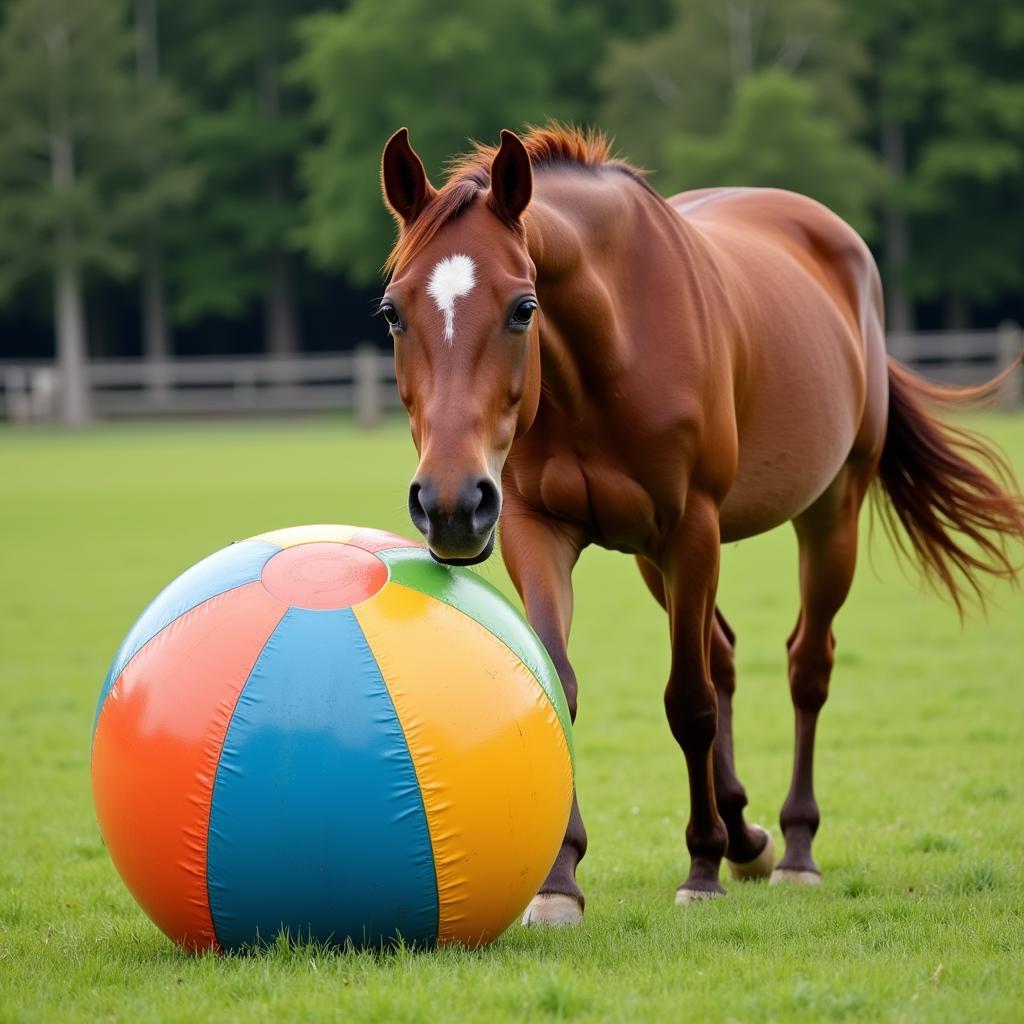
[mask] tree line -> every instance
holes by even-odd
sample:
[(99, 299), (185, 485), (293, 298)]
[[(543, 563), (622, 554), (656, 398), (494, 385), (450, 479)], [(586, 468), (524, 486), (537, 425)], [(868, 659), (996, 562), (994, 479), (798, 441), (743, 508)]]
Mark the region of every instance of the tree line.
[(93, 355), (259, 350), (277, 354), (349, 346), (372, 332), (367, 317), (394, 229), (380, 202), (377, 172), (381, 144), (404, 123), (435, 180), (469, 137), (493, 142), (499, 129), (558, 118), (596, 124), (615, 137), (619, 152), (650, 169), (653, 184), (664, 193), (713, 184), (771, 185), (810, 193), (850, 220), (872, 244), (886, 273), (890, 327), (963, 326), (1024, 314), (1024, 8), (1007, 0), (668, 0), (350, 0), (0, 0), (0, 357), (56, 354), (72, 368)]

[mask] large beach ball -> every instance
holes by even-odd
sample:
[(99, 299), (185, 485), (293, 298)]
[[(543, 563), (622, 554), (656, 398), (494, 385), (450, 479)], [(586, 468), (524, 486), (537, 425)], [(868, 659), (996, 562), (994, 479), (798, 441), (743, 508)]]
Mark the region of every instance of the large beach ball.
[(166, 934), (190, 950), (231, 949), (270, 942), (282, 930), (295, 939), (377, 946), (400, 938), (412, 944), (458, 942), (474, 946), (494, 939), (521, 913), (554, 862), (571, 810), (573, 767), (568, 712), (555, 671), (538, 638), (505, 598), (473, 572), (437, 565), (423, 548), (391, 533), (341, 526), (308, 526), (267, 533), (232, 545), (204, 559), (169, 585), (143, 613), (119, 649), (102, 689), (93, 732), (92, 783), (100, 829), (116, 868), (143, 909)]

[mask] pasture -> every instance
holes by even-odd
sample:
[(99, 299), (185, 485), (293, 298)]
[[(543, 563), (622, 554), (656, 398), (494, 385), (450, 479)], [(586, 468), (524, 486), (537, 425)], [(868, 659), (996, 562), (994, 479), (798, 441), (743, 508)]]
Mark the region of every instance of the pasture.
[[(212, 549), (268, 528), (305, 522), (352, 521), (410, 533), (403, 503), (415, 456), (403, 423), (362, 435), (338, 419), (305, 423), (104, 427), (82, 434), (0, 431), (0, 1021), (519, 1021), (1019, 1021), (1024, 1003), (1024, 598), (1000, 589), (987, 621), (974, 616), (962, 630), (952, 608), (903, 577), (879, 527), (867, 541), (851, 599), (838, 619), (838, 664), (820, 729), (817, 783), (823, 822), (815, 850), (825, 878), (818, 890), (727, 883), (729, 898), (681, 910), (672, 906), (673, 891), (685, 872), (686, 771), (661, 711), (669, 648), (663, 614), (645, 591), (631, 558), (587, 551), (576, 574), (577, 613), (570, 646), (581, 683), (577, 782), (591, 846), (579, 876), (588, 897), (588, 922), (579, 930), (546, 932), (514, 927), (493, 946), (476, 952), (353, 954), (279, 944), (265, 956), (191, 959), (162, 936), (131, 900), (102, 847), (88, 791), (89, 735), (95, 700), (110, 658), (135, 616), (164, 583)], [(750, 796), (750, 820), (774, 828), (790, 774), (792, 731), (783, 646), (796, 612), (795, 546), (789, 529), (725, 549), (720, 601), (738, 635), (737, 762)], [(988, 415), (972, 421), (1010, 452), (1024, 475), (1024, 418)], [(497, 557), (480, 569), (487, 579), (509, 587)]]

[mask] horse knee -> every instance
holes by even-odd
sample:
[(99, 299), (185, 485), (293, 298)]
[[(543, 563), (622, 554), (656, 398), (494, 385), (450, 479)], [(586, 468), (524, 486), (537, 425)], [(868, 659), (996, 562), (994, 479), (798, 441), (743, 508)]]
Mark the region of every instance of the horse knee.
[(742, 813), (748, 802), (747, 794), (744, 787), (734, 775), (715, 773), (715, 788), (716, 800), (721, 817), (728, 819), (734, 818)]
[(818, 712), (827, 700), (831, 675), (834, 664), (834, 642), (829, 634), (821, 643), (802, 642), (799, 636), (789, 647), (789, 683), (792, 700), (795, 707), (803, 711)]
[(813, 712), (820, 711), (828, 697), (831, 667), (813, 666), (795, 666), (791, 669), (789, 682), (792, 701), (795, 707), (802, 711)]
[(698, 686), (684, 688), (670, 681), (664, 700), (667, 718), (673, 735), (685, 754), (704, 754), (712, 748), (717, 731), (718, 708), (715, 689), (704, 681)]
[(712, 658), (711, 670), (714, 687), (720, 699), (725, 698), (731, 699), (735, 694), (736, 688), (736, 674), (735, 669), (731, 661), (727, 663), (718, 663)]

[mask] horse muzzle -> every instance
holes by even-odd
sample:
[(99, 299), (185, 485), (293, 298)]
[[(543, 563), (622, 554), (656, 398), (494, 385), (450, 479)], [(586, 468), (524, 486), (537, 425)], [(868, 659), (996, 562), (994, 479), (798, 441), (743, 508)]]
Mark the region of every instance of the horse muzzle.
[(454, 496), (443, 499), (430, 477), (416, 478), (409, 487), (409, 512), (411, 520), (424, 537), (434, 558), (446, 564), (469, 565), (484, 561), (493, 551), (496, 525), (501, 508), (501, 491), (488, 475), (467, 477)]

